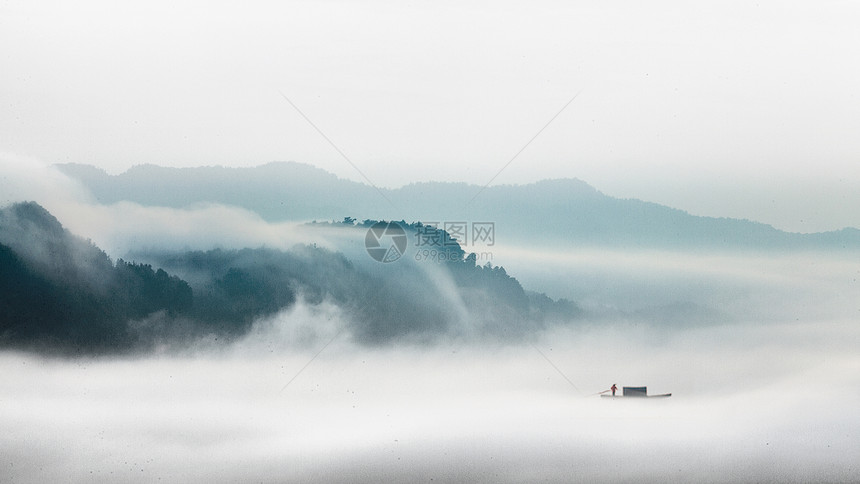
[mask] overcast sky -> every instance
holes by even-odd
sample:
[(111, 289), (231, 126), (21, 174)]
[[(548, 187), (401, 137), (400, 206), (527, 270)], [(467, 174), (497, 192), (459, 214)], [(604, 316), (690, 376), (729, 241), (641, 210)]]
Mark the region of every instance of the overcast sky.
[(91, 163), (116, 174), (136, 164), (252, 166), (276, 160), (308, 162), (348, 179), (365, 180), (281, 95), (288, 97), (375, 185), (396, 187), (415, 181), (438, 180), (487, 184), (552, 118), (559, 114), (492, 183), (524, 183), (546, 178), (577, 177), (614, 196), (644, 198), (701, 214), (750, 218), (799, 232), (860, 225), (860, 62), (860, 4), (846, 1), (656, 2), (393, 2), (374, 0), (362, 2), (161, 2), (0, 2), (0, 153), (43, 161)]

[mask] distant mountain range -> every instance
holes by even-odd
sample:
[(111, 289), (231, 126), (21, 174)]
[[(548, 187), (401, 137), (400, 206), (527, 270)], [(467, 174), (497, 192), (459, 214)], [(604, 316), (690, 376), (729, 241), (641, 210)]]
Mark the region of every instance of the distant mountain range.
[(276, 162), (252, 168), (203, 167), (193, 168), (169, 168), (142, 164), (114, 177), (90, 165), (58, 164), (59, 169), (88, 188), (100, 203), (109, 204), (124, 200), (146, 205), (180, 208), (207, 202), (239, 206), (255, 212), (268, 221), (340, 220), (345, 217), (432, 222), (493, 222), (498, 241), (558, 246), (587, 245), (610, 247), (751, 249), (860, 249), (860, 230), (848, 228), (837, 231), (809, 234), (788, 233), (764, 224), (746, 220), (695, 216), (680, 210), (639, 200), (609, 197), (579, 179), (548, 180), (526, 185), (482, 187), (463, 183), (424, 182), (395, 189), (377, 188), (344, 179), (309, 165), (292, 162)]

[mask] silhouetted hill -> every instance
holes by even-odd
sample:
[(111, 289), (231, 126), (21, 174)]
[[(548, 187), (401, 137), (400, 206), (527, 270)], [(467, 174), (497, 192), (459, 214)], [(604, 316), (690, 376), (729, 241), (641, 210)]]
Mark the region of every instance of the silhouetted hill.
[[(468, 255), (455, 242), (444, 248), (445, 253), (432, 260), (419, 261), (405, 257), (392, 264), (372, 262), (360, 267), (341, 254), (320, 247), (299, 245), (288, 251), (265, 249), (219, 250), (184, 252), (140, 252), (133, 256), (152, 262), (193, 282), (196, 317), (222, 325), (228, 332), (241, 333), (257, 318), (275, 313), (301, 299), (312, 305), (330, 302), (345, 310), (353, 337), (362, 343), (375, 345), (396, 341), (431, 341), (441, 336), (476, 336), (493, 339), (519, 337), (551, 324), (570, 321), (580, 315), (580, 309), (568, 300), (555, 301), (541, 294), (527, 292), (503, 267), (476, 264), (475, 254)], [(369, 220), (357, 225), (352, 222), (325, 225), (351, 230), (362, 236), (376, 221)], [(412, 237), (420, 230), (438, 232), (440, 237), (451, 238), (442, 230), (404, 222), (399, 224)]]
[(814, 234), (795, 234), (778, 230), (768, 225), (747, 220), (694, 216), (680, 210), (639, 200), (612, 198), (578, 179), (547, 180), (527, 185), (482, 187), (461, 183), (415, 183), (396, 189), (382, 189), (383, 198), (373, 187), (342, 179), (312, 166), (291, 162), (269, 164), (254, 168), (203, 167), (199, 168), (165, 168), (148, 165), (135, 167), (122, 174), (113, 176), (92, 167), (81, 165), (59, 165), (59, 169), (83, 182), (103, 204), (126, 200), (148, 205), (183, 207), (202, 202), (213, 202), (239, 206), (256, 212), (269, 221), (298, 220), (338, 220), (347, 215), (360, 219), (419, 220), (427, 222), (462, 221), (495, 222), (499, 241), (565, 246), (580, 245), (662, 248), (829, 249), (860, 249), (860, 231), (853, 229)]
[[(106, 353), (150, 349), (156, 346), (178, 346), (207, 335), (223, 336), (228, 340), (247, 334), (255, 321), (287, 309), (301, 300), (310, 305), (333, 303), (343, 310), (351, 336), (361, 343), (375, 345), (404, 340), (426, 342), (445, 336), (480, 337), (494, 339), (520, 337), (548, 325), (569, 321), (579, 315), (579, 309), (568, 301), (554, 301), (542, 294), (529, 293), (501, 267), (481, 266), (455, 243), (445, 247), (446, 257), (420, 262), (405, 257), (402, 264), (375, 263), (361, 268), (339, 253), (313, 246), (298, 245), (289, 251), (254, 249), (139, 253), (134, 257), (147, 263), (112, 261), (104, 252), (88, 241), (69, 233), (50, 213), (36, 203), (27, 202), (0, 209), (0, 346), (69, 353)], [(405, 223), (401, 225), (413, 235), (419, 231), (451, 240), (448, 234), (440, 229)], [(367, 229), (350, 223), (328, 224), (363, 234)]]
[(189, 286), (182, 281), (150, 266), (128, 263), (121, 260), (114, 264), (106, 254), (90, 242), (70, 234), (54, 217), (38, 204), (28, 202), (0, 209), (0, 345), (35, 349), (90, 353), (123, 351), (141, 345), (140, 334), (128, 324), (158, 312), (179, 316), (190, 308), (192, 294)]

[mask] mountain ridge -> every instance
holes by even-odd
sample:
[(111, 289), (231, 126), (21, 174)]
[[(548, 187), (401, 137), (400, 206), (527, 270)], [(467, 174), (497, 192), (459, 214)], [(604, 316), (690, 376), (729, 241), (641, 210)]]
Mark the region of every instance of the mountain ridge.
[[(446, 257), (433, 261), (403, 257), (400, 264), (359, 263), (338, 252), (313, 245), (296, 245), (290, 251), (266, 248), (195, 251), (147, 250), (132, 255), (136, 262), (115, 261), (90, 241), (69, 232), (56, 217), (35, 202), (23, 202), (0, 208), (0, 346), (48, 352), (88, 354), (126, 352), (165, 347), (176, 347), (210, 335), (231, 341), (247, 334), (258, 320), (269, 318), (300, 303), (315, 306), (330, 302), (342, 309), (352, 338), (365, 345), (380, 345), (400, 341), (430, 342), (444, 337), (522, 338), (551, 324), (566, 324), (582, 314), (579, 308), (567, 299), (553, 300), (543, 294), (525, 290), (503, 267), (477, 264), (475, 254), (469, 255), (455, 242), (445, 245)], [(397, 227), (414, 237), (417, 231), (451, 241), (443, 230), (410, 224)], [(338, 225), (360, 237), (368, 228), (345, 223)]]
[(60, 164), (58, 168), (87, 187), (102, 204), (126, 200), (142, 204), (184, 208), (200, 202), (212, 202), (238, 206), (254, 211), (267, 221), (339, 220), (346, 216), (362, 219), (417, 220), (426, 222), (465, 221), (495, 222), (499, 233), (518, 243), (541, 240), (550, 245), (599, 245), (612, 247), (661, 248), (721, 248), (802, 249), (807, 248), (860, 249), (860, 231), (850, 227), (834, 231), (805, 234), (782, 231), (764, 223), (743, 219), (697, 216), (680, 209), (638, 199), (610, 197), (579, 178), (549, 179), (521, 185), (499, 185), (483, 187), (462, 182), (416, 182), (397, 188), (379, 188), (340, 178), (320, 168), (298, 162), (272, 162), (258, 167), (242, 168), (213, 167), (171, 168), (154, 165), (138, 165), (119, 175), (112, 175), (89, 165)]

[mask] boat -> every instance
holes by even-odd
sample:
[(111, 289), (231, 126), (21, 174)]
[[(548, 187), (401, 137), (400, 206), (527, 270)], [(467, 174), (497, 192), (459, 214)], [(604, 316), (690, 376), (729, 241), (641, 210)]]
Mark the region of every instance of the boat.
[(613, 395), (601, 394), (601, 397), (606, 398), (662, 398), (671, 397), (671, 393), (652, 395), (647, 395), (647, 387), (643, 386), (644, 387), (622, 387), (622, 395)]

